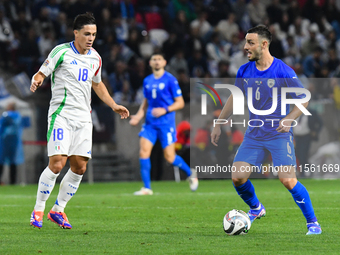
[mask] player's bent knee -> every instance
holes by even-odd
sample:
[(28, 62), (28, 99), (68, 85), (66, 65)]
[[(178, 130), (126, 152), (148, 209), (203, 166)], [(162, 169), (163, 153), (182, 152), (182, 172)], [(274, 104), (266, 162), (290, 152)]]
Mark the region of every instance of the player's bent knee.
[(233, 183), (235, 186), (236, 187), (240, 186), (246, 182), (248, 180), (244, 178), (232, 178)]
[(63, 168), (65, 164), (64, 165), (62, 161), (54, 161), (49, 163), (49, 167), (53, 173), (58, 174)]
[(295, 178), (280, 178), (281, 183), (289, 190), (293, 189), (295, 186), (297, 182), (297, 179)]
[(71, 170), (75, 173), (79, 175), (83, 175), (86, 171), (86, 165), (84, 166), (75, 168), (71, 168)]
[(173, 163), (175, 159), (175, 155), (165, 154), (164, 153), (164, 157), (168, 163), (169, 162), (171, 165)]

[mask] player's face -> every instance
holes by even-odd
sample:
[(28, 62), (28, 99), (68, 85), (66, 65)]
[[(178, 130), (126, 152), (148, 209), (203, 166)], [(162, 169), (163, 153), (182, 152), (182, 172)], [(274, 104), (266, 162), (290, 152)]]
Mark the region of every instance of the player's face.
[(157, 71), (161, 69), (165, 69), (164, 68), (166, 65), (166, 61), (162, 55), (153, 55), (150, 60), (149, 63), (149, 64), (153, 71)]
[(84, 25), (82, 29), (78, 30), (74, 30), (75, 38), (75, 40), (83, 50), (90, 50), (96, 37), (97, 29), (96, 25), (92, 24), (90, 25)]
[(248, 33), (246, 36), (246, 43), (244, 47), (245, 52), (246, 50), (247, 56), (249, 61), (256, 61), (262, 58), (262, 49), (261, 45), (262, 41), (263, 40), (259, 39), (258, 34), (254, 33)]

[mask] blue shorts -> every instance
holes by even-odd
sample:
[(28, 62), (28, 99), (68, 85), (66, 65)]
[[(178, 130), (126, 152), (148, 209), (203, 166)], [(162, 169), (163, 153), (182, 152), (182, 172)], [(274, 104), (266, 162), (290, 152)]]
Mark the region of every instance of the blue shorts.
[(235, 157), (234, 162), (242, 161), (258, 167), (257, 169), (261, 170), (261, 165), (266, 159), (270, 152), (272, 157), (274, 167), (281, 166), (287, 166), (296, 165), (296, 161), (293, 140), (293, 136), (288, 136), (286, 137), (278, 138), (270, 140), (264, 141), (257, 140), (247, 137), (245, 137), (237, 152)]
[(149, 140), (152, 144), (156, 143), (157, 139), (159, 139), (163, 149), (167, 147), (169, 145), (177, 141), (176, 134), (176, 128), (172, 126), (164, 125), (156, 126), (143, 124), (142, 128), (139, 134), (140, 137), (143, 137)]

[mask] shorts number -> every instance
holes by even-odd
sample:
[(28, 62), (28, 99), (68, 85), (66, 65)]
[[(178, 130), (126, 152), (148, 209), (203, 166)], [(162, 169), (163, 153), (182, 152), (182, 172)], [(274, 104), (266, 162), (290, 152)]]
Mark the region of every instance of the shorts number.
[(152, 89), (152, 97), (154, 100), (157, 96), (156, 91), (156, 89)]
[(260, 93), (259, 89), (261, 88), (258, 87), (256, 91), (256, 95), (255, 96), (256, 100), (260, 100)]
[(79, 70), (78, 81), (86, 81), (88, 77), (88, 69), (84, 68), (82, 72), (82, 69), (80, 68)]
[(61, 128), (57, 128), (59, 129), (54, 129), (53, 132), (53, 141), (55, 141), (57, 137), (57, 141), (58, 140), (63, 140), (63, 129)]
[(291, 154), (292, 150), (291, 152), (291, 148), (288, 141), (287, 144), (287, 148), (288, 154)]

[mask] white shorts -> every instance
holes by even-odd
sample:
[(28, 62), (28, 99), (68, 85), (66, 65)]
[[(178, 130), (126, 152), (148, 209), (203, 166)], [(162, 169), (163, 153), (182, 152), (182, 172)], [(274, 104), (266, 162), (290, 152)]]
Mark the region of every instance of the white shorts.
[(47, 144), (48, 156), (59, 155), (65, 155), (69, 156), (74, 155), (86, 157), (91, 159), (92, 137), (92, 122), (82, 122), (70, 120), (63, 117), (59, 115), (55, 117), (49, 117), (48, 123)]

